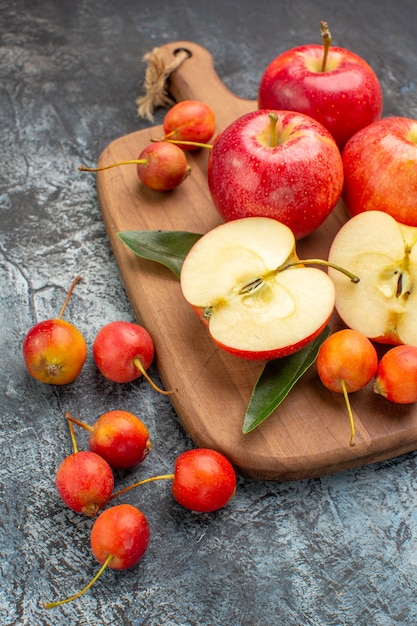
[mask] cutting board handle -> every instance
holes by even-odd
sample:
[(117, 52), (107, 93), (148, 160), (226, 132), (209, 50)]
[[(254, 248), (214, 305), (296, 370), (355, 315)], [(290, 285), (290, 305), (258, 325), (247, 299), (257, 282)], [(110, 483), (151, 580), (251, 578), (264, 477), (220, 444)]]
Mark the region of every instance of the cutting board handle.
[[(235, 112), (235, 116), (242, 115), (250, 109), (254, 110), (257, 105), (256, 100), (241, 99), (225, 86), (214, 69), (213, 57), (208, 50), (192, 42), (186, 41), (179, 41), (166, 44), (159, 49), (164, 54), (166, 67), (174, 63), (179, 51), (188, 51), (188, 56), (169, 76), (166, 87), (176, 102), (191, 99), (203, 101), (216, 111), (216, 117), (220, 126), (226, 126), (230, 121), (230, 108)], [(222, 119), (222, 111), (218, 109), (221, 101), (222, 107), (228, 111), (225, 115), (225, 120)]]

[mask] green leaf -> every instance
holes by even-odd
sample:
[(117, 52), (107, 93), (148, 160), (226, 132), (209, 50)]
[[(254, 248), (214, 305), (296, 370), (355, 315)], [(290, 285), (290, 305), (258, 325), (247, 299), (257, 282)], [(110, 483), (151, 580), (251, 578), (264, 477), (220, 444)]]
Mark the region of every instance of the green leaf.
[(295, 384), (316, 360), (320, 346), (330, 333), (330, 329), (326, 327), (319, 336), (302, 349), (286, 357), (269, 361), (266, 364), (254, 387), (246, 412), (242, 429), (243, 434), (249, 433), (262, 423), (282, 402), (287, 396)]
[(161, 263), (167, 267), (179, 278), (181, 267), (185, 257), (193, 245), (203, 235), (184, 231), (161, 231), (163, 230), (151, 231), (130, 231), (118, 232), (117, 235), (122, 242), (134, 253), (139, 256), (146, 259)]

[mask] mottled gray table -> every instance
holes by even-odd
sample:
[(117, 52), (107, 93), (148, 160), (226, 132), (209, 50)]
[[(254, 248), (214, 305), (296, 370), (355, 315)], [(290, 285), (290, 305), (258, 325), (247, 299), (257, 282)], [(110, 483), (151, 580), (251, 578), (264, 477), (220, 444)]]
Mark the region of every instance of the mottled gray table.
[[(413, 454), (337, 475), (291, 483), (257, 482), (239, 477), (236, 497), (228, 507), (212, 515), (198, 516), (180, 508), (172, 499), (168, 482), (153, 483), (125, 498), (139, 505), (149, 518), (152, 537), (147, 555), (135, 568), (122, 572), (110, 571), (80, 600), (46, 612), (41, 602), (77, 592), (98, 569), (89, 549), (88, 532), (92, 522), (65, 509), (53, 488), (56, 468), (71, 447), (64, 417), (66, 409), (90, 421), (110, 408), (124, 408), (141, 416), (150, 428), (155, 448), (139, 471), (116, 473), (119, 486), (130, 483), (132, 476), (171, 471), (175, 456), (192, 446), (167, 398), (158, 395), (143, 381), (119, 386), (105, 381), (97, 372), (90, 351), (81, 376), (72, 384), (61, 388), (42, 385), (29, 377), (22, 362), (21, 343), (28, 328), (40, 319), (56, 316), (72, 278), (79, 273), (84, 277), (72, 296), (66, 316), (78, 325), (90, 347), (98, 330), (106, 321), (134, 318), (101, 219), (94, 178), (77, 173), (77, 164), (93, 162), (110, 141), (148, 124), (135, 115), (135, 98), (141, 93), (144, 71), (143, 54), (155, 46), (175, 40), (193, 40), (212, 52), (219, 76), (238, 96), (254, 98), (262, 70), (275, 55), (288, 47), (317, 41), (319, 20), (329, 21), (335, 44), (353, 49), (375, 67), (384, 89), (385, 113), (417, 118), (417, 46), (415, 36), (417, 5), (415, 0), (345, 2), (296, 0), (289, 1), (152, 0), (74, 0), (0, 0), (0, 114), (1, 162), (0, 175), (1, 453), (0, 476), (0, 621), (1, 625), (256, 626), (373, 626), (415, 625), (417, 621), (417, 456)], [(164, 112), (158, 111), (155, 123), (160, 123)], [(80, 433), (80, 446), (87, 443)]]

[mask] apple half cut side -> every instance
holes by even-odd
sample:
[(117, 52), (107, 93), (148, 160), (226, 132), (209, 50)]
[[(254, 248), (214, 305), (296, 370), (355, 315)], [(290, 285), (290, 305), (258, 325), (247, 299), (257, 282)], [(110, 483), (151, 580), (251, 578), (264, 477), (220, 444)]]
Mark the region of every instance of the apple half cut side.
[(346, 325), (361, 332), (369, 338), (380, 343), (417, 345), (417, 324), (416, 320), (417, 302), (417, 228), (401, 224), (388, 214), (381, 211), (368, 211), (357, 215), (344, 224), (333, 240), (329, 253), (329, 263), (342, 264), (359, 277), (360, 282), (355, 285), (340, 273), (329, 268), (328, 272), (335, 285), (336, 293), (336, 310)]
[(205, 322), (213, 340), (220, 348), (239, 357), (254, 360), (267, 360), (282, 357), (301, 349), (321, 332), (328, 322), (334, 309), (335, 293), (333, 282), (325, 271), (317, 268), (303, 266), (296, 254), (294, 234), (287, 226), (271, 218), (257, 217), (247, 217), (225, 223), (211, 230), (195, 243), (183, 262), (180, 278), (182, 292), (186, 300)]

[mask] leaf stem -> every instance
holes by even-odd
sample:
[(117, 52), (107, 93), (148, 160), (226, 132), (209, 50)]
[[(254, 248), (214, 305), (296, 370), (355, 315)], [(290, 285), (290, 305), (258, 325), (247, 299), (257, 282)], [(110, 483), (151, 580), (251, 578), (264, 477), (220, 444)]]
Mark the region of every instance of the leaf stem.
[(66, 414), (66, 418), (68, 423), (72, 444), (74, 454), (78, 452), (78, 448), (75, 434), (74, 427), (71, 421), (70, 420), (70, 414), (67, 410)]
[(99, 570), (96, 574), (84, 588), (77, 593), (65, 599), (53, 602), (44, 603), (44, 608), (49, 609), (72, 601), (78, 598), (91, 588), (91, 587), (97, 580), (105, 570), (108, 566), (113, 558), (114, 558), (112, 554), (109, 554)]
[(272, 147), (276, 147), (277, 145), (277, 133), (276, 129), (278, 118), (278, 116), (276, 112), (271, 112), (269, 113), (270, 125), (270, 132), (271, 130), (270, 139), (270, 146)]
[(79, 426), (90, 432), (90, 433), (94, 431), (94, 428), (86, 423), (73, 417), (67, 412), (66, 418), (68, 421), (78, 425)]
[(61, 319), (63, 315), (69, 300), (73, 291), (75, 287), (81, 280), (81, 276), (76, 276), (72, 282), (72, 283), (69, 289), (63, 305), (60, 312), (57, 319)]
[(134, 358), (133, 362), (135, 366), (141, 373), (149, 383), (155, 391), (159, 392), (163, 395), (169, 395), (175, 392), (172, 390), (167, 391), (162, 389), (155, 384), (152, 380), (143, 366), (143, 365), (139, 358)]
[(331, 44), (332, 40), (331, 34), (327, 22), (321, 20), (320, 25), (320, 31), (323, 43), (324, 48), (321, 68), (321, 72), (326, 72), (326, 67), (329, 49)]
[(349, 417), (351, 433), (350, 442), (350, 446), (355, 446), (354, 437), (355, 439), (355, 428), (353, 414), (346, 385), (346, 381), (343, 379), (340, 381), (345, 401)]
[(105, 166), (97, 167), (92, 168), (80, 165), (78, 168), (79, 171), (94, 172), (105, 170), (122, 165), (139, 164), (147, 164), (147, 159), (133, 159), (131, 160), (127, 160), (116, 163), (110, 164)]
[(163, 475), (160, 475), (144, 479), (126, 487), (120, 490), (112, 495), (109, 500), (110, 501), (134, 488), (147, 483), (159, 480), (168, 480), (174, 478), (174, 474), (167, 474)]
[(163, 139), (166, 143), (170, 143), (178, 145), (185, 145), (203, 148), (212, 149), (213, 145), (205, 143), (183, 140)]
[(325, 266), (330, 267), (346, 275), (352, 282), (356, 284), (360, 282), (360, 278), (348, 270), (330, 262), (322, 259), (308, 259), (304, 260), (298, 260), (285, 265), (277, 269), (277, 271), (282, 271), (292, 267), (309, 264), (310, 265), (321, 265)]

